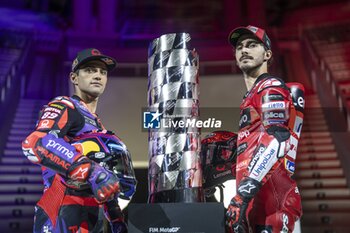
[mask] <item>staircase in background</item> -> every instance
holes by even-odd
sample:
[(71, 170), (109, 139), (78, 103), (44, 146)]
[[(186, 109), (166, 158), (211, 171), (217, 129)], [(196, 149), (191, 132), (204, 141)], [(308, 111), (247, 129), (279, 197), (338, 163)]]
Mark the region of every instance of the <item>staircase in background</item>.
[(302, 202), (304, 214), (301, 220), (301, 227), (302, 233), (350, 233), (350, 191), (339, 159), (319, 101), (317, 95), (306, 96), (306, 105), (305, 122), (298, 152), (296, 177), (302, 198)]
[(41, 175), (41, 170), (39, 166), (31, 163), (23, 154), (21, 148), (21, 142), (34, 128), (38, 113), (44, 102), (40, 100), (29, 100), (23, 99), (19, 102), (13, 122), (10, 133), (7, 138), (6, 147), (1, 157), (0, 168), (0, 204), (2, 207), (0, 210), (0, 228), (2, 233), (19, 232), (23, 233), (32, 232), (34, 211), (34, 206), (39, 199), (42, 193), (43, 187)]

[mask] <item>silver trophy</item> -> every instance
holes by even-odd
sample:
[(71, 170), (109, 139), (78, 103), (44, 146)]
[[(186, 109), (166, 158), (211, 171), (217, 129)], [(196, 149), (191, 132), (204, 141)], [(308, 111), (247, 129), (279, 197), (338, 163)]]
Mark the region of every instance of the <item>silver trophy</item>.
[(149, 203), (172, 202), (202, 202), (204, 198), (202, 187), (202, 171), (200, 163), (200, 132), (195, 123), (199, 116), (199, 82), (198, 65), (199, 61), (197, 52), (190, 48), (190, 37), (188, 33), (175, 33), (163, 35), (152, 41), (149, 46), (148, 61), (148, 107), (150, 112), (159, 114), (160, 126), (149, 130)]

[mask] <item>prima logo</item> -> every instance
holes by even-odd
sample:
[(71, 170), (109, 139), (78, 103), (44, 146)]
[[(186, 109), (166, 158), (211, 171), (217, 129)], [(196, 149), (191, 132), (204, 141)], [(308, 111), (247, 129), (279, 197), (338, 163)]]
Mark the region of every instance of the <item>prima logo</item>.
[(46, 145), (47, 148), (51, 148), (54, 149), (59, 152), (63, 154), (69, 158), (73, 158), (74, 154), (74, 152), (62, 145), (58, 142), (54, 142), (56, 141), (50, 139)]

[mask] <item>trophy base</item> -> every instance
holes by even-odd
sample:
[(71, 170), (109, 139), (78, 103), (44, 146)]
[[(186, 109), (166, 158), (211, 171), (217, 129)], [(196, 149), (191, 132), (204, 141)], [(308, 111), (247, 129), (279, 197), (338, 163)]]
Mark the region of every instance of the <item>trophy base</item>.
[(155, 204), (129, 204), (128, 209), (128, 233), (152, 233), (156, 232), (158, 233), (165, 232), (188, 233), (225, 233), (225, 217), (224, 219), (225, 210), (222, 203), (159, 203)]
[(148, 201), (148, 203), (187, 203), (204, 202), (204, 195), (203, 188), (199, 187), (201, 188), (193, 188), (173, 190), (169, 190), (155, 193), (150, 195)]

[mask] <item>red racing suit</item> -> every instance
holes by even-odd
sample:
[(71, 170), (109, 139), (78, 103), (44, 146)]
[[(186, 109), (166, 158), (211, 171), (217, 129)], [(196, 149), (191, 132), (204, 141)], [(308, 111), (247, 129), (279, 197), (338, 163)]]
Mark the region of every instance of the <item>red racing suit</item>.
[[(58, 232), (62, 233), (91, 232), (98, 233), (103, 232), (103, 223), (104, 215), (109, 218), (107, 211), (108, 207), (104, 204), (99, 204), (96, 200), (92, 185), (88, 183), (89, 175), (94, 176), (92, 168), (103, 173), (102, 176), (113, 176), (99, 165), (91, 161), (70, 143), (74, 138), (84, 133), (91, 131), (104, 130), (100, 120), (97, 116), (89, 111), (85, 103), (77, 96), (67, 97), (61, 96), (54, 99), (42, 108), (35, 130), (22, 142), (22, 148), (25, 156), (32, 162), (41, 165), (44, 184), (44, 191), (43, 195), (35, 207), (35, 216), (33, 232)], [(113, 185), (119, 185), (114, 179)], [(118, 221), (123, 222), (122, 215)]]
[(247, 92), (240, 107), (240, 116), (237, 149), (237, 165), (236, 170), (237, 192), (245, 203), (249, 203), (247, 207), (245, 228), (249, 227), (251, 232), (277, 233), (293, 231), (295, 221), (299, 219), (302, 213), (300, 195), (295, 181), (291, 177), (294, 172), (296, 151), (303, 120), (304, 98), (302, 85), (295, 83), (289, 87), (283, 81), (268, 74), (263, 74), (258, 77), (251, 90)]

